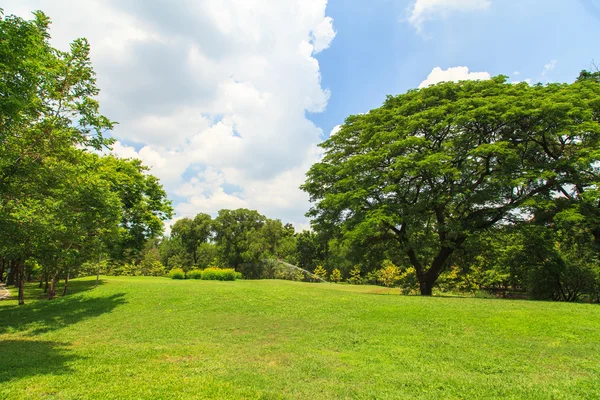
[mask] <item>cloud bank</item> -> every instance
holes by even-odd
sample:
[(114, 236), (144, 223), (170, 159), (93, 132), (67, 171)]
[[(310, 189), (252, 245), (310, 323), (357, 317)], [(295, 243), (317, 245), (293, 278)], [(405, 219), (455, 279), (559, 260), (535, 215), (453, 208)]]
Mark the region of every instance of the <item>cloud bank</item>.
[(249, 207), (269, 216), (305, 226), (308, 197), (298, 189), (310, 164), (318, 159), (317, 145), (323, 132), (306, 117), (306, 112), (324, 112), (330, 93), (321, 84), (320, 67), (314, 55), (329, 48), (336, 34), (332, 19), (325, 14), (327, 0), (292, 0), (270, 1), (251, 0), (153, 1), (117, 0), (76, 2), (60, 0), (50, 2), (31, 0), (10, 0), (3, 7), (6, 13), (29, 17), (32, 10), (43, 9), (53, 20), (53, 43), (65, 49), (71, 39), (87, 37), (93, 47), (91, 56), (102, 92), (99, 98), (103, 113), (119, 123), (113, 133), (117, 141), (113, 150), (119, 156), (140, 158), (162, 182), (174, 201), (178, 218), (204, 212), (214, 214), (221, 208)]

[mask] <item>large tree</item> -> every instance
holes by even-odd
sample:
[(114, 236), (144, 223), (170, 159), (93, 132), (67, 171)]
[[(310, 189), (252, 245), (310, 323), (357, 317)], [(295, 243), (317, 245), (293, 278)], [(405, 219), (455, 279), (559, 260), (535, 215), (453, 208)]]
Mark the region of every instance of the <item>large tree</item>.
[(421, 294), (429, 296), (440, 273), (451, 263), (453, 255), (469, 236), (504, 222), (527, 218), (529, 207), (538, 197), (549, 199), (568, 194), (578, 185), (591, 201), (596, 201), (597, 164), (600, 129), (597, 118), (600, 101), (600, 85), (589, 79), (569, 84), (534, 85), (506, 83), (506, 77), (500, 76), (491, 80), (445, 83), (387, 98), (383, 106), (363, 115), (350, 116), (339, 131), (321, 145), (326, 150), (323, 159), (312, 167), (302, 188), (309, 193), (314, 205), (309, 214), (317, 231), (338, 227), (343, 237), (365, 246), (376, 241), (387, 241), (398, 248), (417, 272)]
[(184, 218), (179, 220), (173, 225), (171, 234), (172, 238), (179, 240), (187, 253), (192, 259), (194, 266), (198, 266), (199, 254), (199, 246), (209, 240), (212, 234), (212, 220), (211, 216), (205, 213), (199, 213), (193, 218)]

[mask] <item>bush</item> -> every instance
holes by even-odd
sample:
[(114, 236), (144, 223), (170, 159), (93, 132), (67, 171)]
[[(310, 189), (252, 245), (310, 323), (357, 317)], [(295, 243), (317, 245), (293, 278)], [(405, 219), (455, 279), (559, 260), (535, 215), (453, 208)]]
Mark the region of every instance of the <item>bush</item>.
[(385, 260), (383, 263), (383, 267), (380, 271), (380, 279), (383, 284), (389, 288), (393, 287), (400, 279), (401, 274), (400, 269), (389, 260)]
[(198, 280), (202, 278), (202, 271), (198, 269), (193, 269), (186, 274), (186, 278), (189, 279), (198, 279)]
[(341, 274), (340, 270), (336, 268), (336, 269), (333, 270), (330, 276), (330, 281), (335, 283), (339, 283), (341, 280)]
[(320, 265), (315, 268), (314, 273), (315, 276), (323, 280), (325, 280), (327, 276), (327, 271)]
[(353, 269), (350, 272), (350, 277), (347, 281), (352, 284), (361, 284), (363, 281), (361, 275), (361, 269), (359, 265), (355, 265)]
[(182, 268), (174, 268), (170, 270), (168, 276), (172, 279), (183, 279), (185, 278), (185, 274)]
[(241, 273), (237, 272), (233, 269), (223, 269), (214, 267), (210, 267), (205, 269), (201, 272), (201, 280), (214, 280), (229, 281), (233, 281), (241, 278)]

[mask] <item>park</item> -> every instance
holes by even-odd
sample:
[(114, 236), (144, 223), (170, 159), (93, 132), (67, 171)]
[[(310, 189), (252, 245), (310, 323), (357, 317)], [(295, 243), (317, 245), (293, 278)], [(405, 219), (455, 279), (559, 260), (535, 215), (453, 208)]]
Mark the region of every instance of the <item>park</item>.
[[(482, 73), (428, 82), (440, 73), (463, 71), (434, 69), (425, 82), (379, 98), (378, 106), (349, 114), (327, 135), (305, 116), (325, 110), (301, 100), (285, 101), (278, 97), (280, 82), (261, 93), (251, 82), (263, 82), (252, 74), (275, 66), (244, 54), (253, 48), (219, 24), (219, 46), (243, 57), (243, 70), (222, 77), (216, 67), (210, 80), (224, 80), (208, 92), (226, 97), (178, 114), (177, 127), (152, 114), (132, 123), (120, 110), (137, 113), (124, 87), (101, 79), (94, 66), (117, 70), (127, 64), (107, 66), (86, 38), (70, 39), (68, 47), (55, 47), (51, 17), (38, 10), (24, 17), (0, 10), (0, 399), (569, 399), (600, 399), (600, 70), (595, 63), (580, 69), (566, 83), (547, 80), (557, 62), (545, 65), (543, 79), (516, 81), (507, 74)], [(322, 18), (314, 20), (297, 48), (320, 86), (317, 56), (336, 35), (323, 3)], [(168, 42), (135, 30), (134, 41), (156, 40), (155, 46), (182, 44), (180, 38)], [(139, 140), (139, 125), (144, 127), (144, 140), (173, 140), (172, 147), (154, 147)], [(152, 87), (146, 77), (160, 62), (155, 60), (138, 71), (142, 86)], [(277, 122), (293, 114), (290, 144)], [(256, 43), (274, 45), (295, 35), (261, 36)], [(185, 59), (191, 63), (205, 61), (197, 48), (192, 46)], [(186, 75), (170, 63), (169, 76), (185, 81)], [(407, 20), (421, 34), (424, 16)], [(102, 96), (100, 81), (120, 96)], [(121, 54), (113, 39), (98, 42)], [(429, 3), (413, 1), (413, 16)], [(125, 118), (123, 129), (106, 110)], [(137, 87), (136, 91), (150, 97), (159, 92)], [(139, 107), (152, 107), (150, 98), (139, 99)], [(245, 9), (244, 23), (258, 16)], [(179, 137), (192, 124), (192, 136)], [(143, 54), (132, 50), (129, 61)]]

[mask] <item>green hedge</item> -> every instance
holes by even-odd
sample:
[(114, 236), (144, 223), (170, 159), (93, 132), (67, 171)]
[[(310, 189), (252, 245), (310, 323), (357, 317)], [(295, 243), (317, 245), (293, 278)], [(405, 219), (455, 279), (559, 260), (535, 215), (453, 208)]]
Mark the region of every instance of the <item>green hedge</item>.
[(183, 270), (180, 268), (174, 268), (169, 271), (168, 276), (172, 279), (183, 279), (185, 278), (185, 274)]
[(202, 277), (202, 271), (198, 269), (195, 269), (190, 271), (186, 274), (186, 278), (189, 279), (201, 279)]
[(223, 269), (212, 267), (210, 267), (203, 270), (201, 276), (201, 280), (212, 280), (231, 281), (241, 278), (241, 273), (237, 272), (233, 269)]

